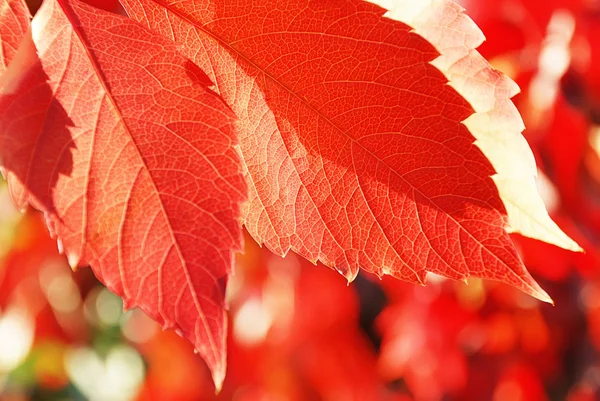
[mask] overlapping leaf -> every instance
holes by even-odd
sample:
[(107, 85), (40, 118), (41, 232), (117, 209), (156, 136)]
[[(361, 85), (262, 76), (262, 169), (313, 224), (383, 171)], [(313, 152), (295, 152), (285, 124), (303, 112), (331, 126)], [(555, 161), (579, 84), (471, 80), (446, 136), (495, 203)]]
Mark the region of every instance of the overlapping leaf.
[(0, 74), (4, 71), (13, 58), (22, 39), (29, 26), (30, 15), (27, 6), (23, 0), (0, 0)]
[[(539, 222), (529, 209), (541, 207), (542, 230), (551, 233), (543, 238), (572, 249), (578, 249), (549, 219), (535, 191), (532, 198), (522, 197), (525, 213), (509, 199), (501, 200), (497, 185), (509, 182), (501, 193), (513, 195), (519, 181), (525, 184), (529, 195), (533, 184), (531, 153), (520, 136), (521, 122), (509, 99), (515, 92), (515, 86), (492, 68), (473, 49), (483, 40), (480, 32), (451, 1), (428, 2), (429, 8), (415, 7), (415, 2), (398, 2), (406, 7), (398, 22), (384, 17), (385, 9), (357, 0), (313, 1), (252, 0), (241, 3), (231, 0), (122, 0), (129, 15), (181, 44), (185, 54), (208, 73), (217, 89), (239, 118), (237, 126), (250, 197), (243, 214), (246, 227), (256, 239), (281, 255), (291, 249), (314, 261), (320, 260), (352, 279), (360, 269), (422, 283), (428, 271), (460, 280), (475, 276), (504, 281), (541, 299), (550, 300), (527, 273), (507, 234), (508, 229), (523, 231)], [(527, 166), (526, 172), (514, 173), (519, 166)], [(486, 157), (477, 146), (493, 153)]]
[[(4, 92), (11, 89), (6, 87), (17, 80), (23, 69), (20, 67), (31, 63), (35, 58), (35, 52), (31, 44), (29, 27), (30, 23), (30, 14), (26, 4), (23, 0), (0, 0), (0, 91)], [(9, 72), (7, 72), (7, 67), (11, 62), (16, 66)], [(17, 50), (21, 47), (21, 51)]]
[(7, 171), (16, 204), (22, 207), (28, 202), (44, 211), (51, 234), (57, 237), (72, 266), (79, 262), (90, 263), (98, 277), (113, 291), (124, 297), (126, 307), (139, 306), (165, 326), (177, 329), (194, 344), (211, 368), (218, 387), (225, 374), (225, 328), (224, 292), (234, 253), (242, 245), (238, 206), (245, 199), (245, 187), (238, 158), (233, 148), (236, 142), (231, 126), (231, 112), (218, 96), (208, 89), (210, 82), (204, 73), (178, 53), (175, 45), (126, 18), (106, 13), (75, 1), (47, 0), (33, 19), (32, 35), (39, 57), (13, 94), (0, 98), (0, 132), (2, 164)]

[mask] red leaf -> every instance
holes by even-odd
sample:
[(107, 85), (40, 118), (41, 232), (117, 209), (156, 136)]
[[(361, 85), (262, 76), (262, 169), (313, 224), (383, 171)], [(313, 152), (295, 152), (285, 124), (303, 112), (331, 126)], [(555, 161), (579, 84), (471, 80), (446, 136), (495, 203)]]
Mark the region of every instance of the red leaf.
[(244, 199), (245, 188), (234, 146), (236, 141), (231, 129), (230, 111), (220, 98), (208, 89), (210, 81), (197, 67), (179, 55), (174, 45), (126, 18), (103, 12), (76, 1), (47, 0), (33, 19), (33, 37), (40, 59), (24, 79), (16, 94), (1, 99), (0, 133), (2, 158), (17, 204), (23, 206), (27, 200), (45, 212), (51, 234), (57, 235), (73, 267), (81, 260), (90, 263), (96, 274), (111, 290), (124, 297), (126, 307), (139, 306), (166, 327), (177, 329), (194, 344), (211, 368), (216, 385), (220, 386), (225, 373), (225, 328), (224, 293), (228, 275), (231, 271), (234, 250), (241, 248), (241, 228), (239, 222), (239, 205)]
[(4, 72), (10, 62), (13, 58), (22, 39), (29, 27), (30, 15), (27, 6), (23, 0), (0, 0), (0, 74)]
[[(527, 164), (525, 188), (535, 191), (531, 175), (536, 173), (532, 155), (519, 133), (523, 126), (509, 98), (516, 86), (494, 70), (472, 49), (484, 38), (453, 2), (438, 1), (433, 5), (424, 34), (437, 40), (438, 48), (447, 50), (456, 85), (478, 93), (473, 107), (450, 86), (445, 75), (430, 63), (439, 55), (435, 48), (408, 25), (383, 17), (383, 8), (357, 0), (313, 1), (249, 0), (242, 3), (235, 1), (122, 0), (128, 14), (181, 44), (185, 54), (207, 72), (240, 120), (237, 126), (250, 197), (243, 214), (246, 226), (253, 237), (283, 256), (290, 248), (312, 261), (320, 260), (352, 279), (361, 267), (377, 274), (390, 274), (405, 281), (424, 282), (427, 270), (459, 280), (474, 276), (504, 281), (541, 299), (550, 300), (524, 269), (507, 233), (509, 218), (491, 176), (496, 172), (474, 142), (474, 138), (462, 122), (476, 111), (483, 111), (475, 123), (511, 130), (490, 145), (502, 147), (518, 135), (528, 159), (515, 165)], [(503, 156), (508, 160), (521, 158), (522, 148)], [(491, 102), (494, 115), (480, 109)]]

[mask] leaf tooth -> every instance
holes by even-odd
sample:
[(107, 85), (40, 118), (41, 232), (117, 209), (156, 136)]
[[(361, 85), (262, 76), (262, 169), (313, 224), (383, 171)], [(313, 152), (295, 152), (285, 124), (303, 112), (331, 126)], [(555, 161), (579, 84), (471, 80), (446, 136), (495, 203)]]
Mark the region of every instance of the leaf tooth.
[(382, 266), (380, 270), (380, 273), (377, 274), (382, 276), (389, 275), (393, 275), (393, 272), (391, 268), (387, 266)]
[(52, 239), (57, 239), (58, 242), (58, 237), (57, 233), (56, 226), (49, 213), (44, 212), (44, 217), (47, 229), (48, 229), (49, 235)]
[[(255, 242), (258, 244), (261, 249), (265, 247), (272, 253), (283, 258), (285, 258), (285, 257), (290, 250), (290, 246), (286, 249), (285, 250), (282, 246), (281, 249), (276, 249), (273, 247), (271, 247), (269, 243), (265, 240), (261, 238), (256, 238), (255, 237), (255, 236), (251, 234), (253, 238), (255, 238)], [(250, 232), (247, 224), (245, 223), (244, 222), (244, 226), (248, 232)]]
[(343, 270), (336, 267), (334, 268), (347, 279), (347, 283), (348, 285), (355, 280), (359, 272), (359, 270), (358, 265), (354, 267), (350, 266), (347, 268), (343, 269)]
[(416, 278), (416, 283), (422, 286), (423, 287), (427, 286), (428, 272), (427, 270), (421, 270), (414, 272), (414, 274)]
[(134, 300), (131, 300), (125, 297), (123, 297), (123, 311), (126, 312), (136, 307), (138, 307), (137, 306)]
[(172, 329), (176, 331), (178, 333), (177, 334), (181, 335), (181, 330), (176, 324), (174, 321), (166, 319), (163, 318), (164, 320), (161, 325), (163, 331), (172, 330)]
[(284, 257), (291, 251), (301, 256), (308, 261), (314, 265), (316, 265), (320, 261), (324, 264), (329, 267), (333, 267), (333, 263), (331, 263), (325, 260), (320, 256), (315, 257), (311, 255), (306, 252), (302, 252), (302, 250), (296, 246), (295, 245), (291, 245), (286, 249), (284, 251), (285, 255)]

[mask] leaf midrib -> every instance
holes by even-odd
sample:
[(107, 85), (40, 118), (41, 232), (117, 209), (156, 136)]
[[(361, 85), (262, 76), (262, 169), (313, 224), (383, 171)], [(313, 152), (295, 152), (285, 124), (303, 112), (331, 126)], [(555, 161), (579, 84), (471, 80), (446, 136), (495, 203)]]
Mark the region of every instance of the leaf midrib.
[[(56, 0), (70, 24), (82, 45), (89, 61), (97, 75), (100, 83), (107, 97), (124, 128), (128, 133), (135, 146), (133, 146), (145, 170), (149, 170), (137, 146), (130, 129), (127, 125), (120, 109), (110, 94), (111, 92), (106, 85), (107, 79), (92, 54), (88, 42), (80, 30), (75, 28), (83, 25), (78, 22), (79, 18), (71, 15), (71, 5), (63, 5), (64, 0)], [(210, 348), (213, 353), (214, 360), (220, 365), (221, 361), (216, 352), (218, 348), (216, 344), (199, 302), (197, 295), (190, 278), (189, 269), (181, 251), (179, 244), (175, 237), (173, 228), (161, 198), (160, 193), (153, 179), (151, 177), (150, 182), (158, 199), (162, 214), (164, 215), (169, 228), (169, 233), (185, 274), (186, 280), (194, 301), (195, 306), (198, 311), (198, 316), (203, 323), (210, 343)], [(163, 311), (162, 300), (162, 291), (159, 291), (159, 306), (158, 310), (162, 317), (169, 315)], [(126, 290), (125, 280), (122, 280), (123, 288), (124, 292), (131, 292)], [(119, 265), (121, 265), (121, 252), (119, 252)], [(170, 248), (164, 254), (168, 255)], [(161, 271), (158, 276), (162, 276)], [(123, 268), (119, 266), (120, 271)]]

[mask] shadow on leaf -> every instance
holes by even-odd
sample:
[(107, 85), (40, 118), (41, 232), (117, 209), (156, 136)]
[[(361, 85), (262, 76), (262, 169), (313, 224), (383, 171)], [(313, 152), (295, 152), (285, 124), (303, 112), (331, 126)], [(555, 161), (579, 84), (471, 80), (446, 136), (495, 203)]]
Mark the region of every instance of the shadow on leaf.
[(45, 213), (46, 217), (57, 218), (55, 202), (59, 192), (58, 186), (68, 186), (70, 180), (62, 180), (61, 177), (70, 177), (73, 171), (73, 161), (72, 152), (75, 147), (71, 133), (74, 125), (63, 108), (54, 97), (53, 91), (48, 82), (48, 77), (39, 62), (31, 67), (13, 93), (0, 97), (0, 158), (5, 176), (9, 183), (12, 196), (15, 203), (19, 208), (24, 209), (28, 202)]

